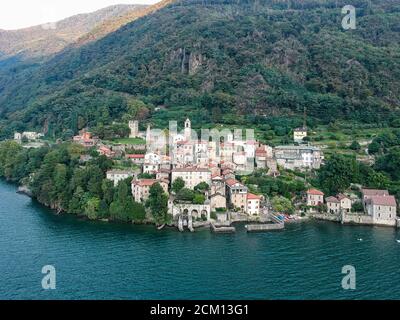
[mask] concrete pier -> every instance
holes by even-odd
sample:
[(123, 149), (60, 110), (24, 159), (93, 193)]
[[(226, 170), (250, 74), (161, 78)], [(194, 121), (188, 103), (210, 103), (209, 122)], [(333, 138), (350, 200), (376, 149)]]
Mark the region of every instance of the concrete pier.
[(234, 233), (236, 232), (236, 228), (232, 226), (216, 226), (215, 224), (211, 224), (211, 228), (212, 232), (217, 233)]
[(263, 232), (270, 231), (283, 230), (285, 227), (286, 226), (282, 223), (278, 224), (258, 224), (246, 225), (247, 232)]

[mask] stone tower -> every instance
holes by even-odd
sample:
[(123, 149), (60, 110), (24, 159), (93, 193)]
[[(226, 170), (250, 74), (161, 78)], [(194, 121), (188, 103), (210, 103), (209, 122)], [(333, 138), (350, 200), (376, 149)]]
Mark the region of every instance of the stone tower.
[(150, 123), (147, 128), (146, 135), (146, 143), (148, 147), (151, 145), (152, 141), (151, 128)]
[(139, 137), (139, 122), (137, 121), (129, 121), (129, 127), (131, 131), (130, 134), (130, 138), (135, 138)]

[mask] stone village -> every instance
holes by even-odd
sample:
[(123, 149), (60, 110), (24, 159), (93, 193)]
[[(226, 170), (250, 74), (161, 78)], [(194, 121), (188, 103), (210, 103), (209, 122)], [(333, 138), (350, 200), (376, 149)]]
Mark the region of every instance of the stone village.
[[(386, 190), (365, 189), (359, 186), (362, 196), (362, 200), (353, 194), (341, 194), (325, 197), (324, 193), (311, 187), (304, 196), (305, 211), (292, 216), (284, 215), (273, 210), (268, 200), (261, 195), (251, 193), (249, 188), (236, 179), (237, 175), (248, 175), (256, 169), (265, 169), (270, 176), (277, 177), (280, 169), (305, 171), (320, 168), (324, 160), (322, 149), (303, 142), (308, 135), (306, 126), (294, 130), (293, 137), (294, 144), (272, 147), (263, 144), (255, 140), (250, 132), (246, 132), (246, 139), (242, 137), (241, 130), (217, 132), (212, 132), (199, 138), (192, 128), (190, 118), (184, 122), (184, 131), (178, 134), (175, 123), (170, 128), (167, 138), (163, 130), (152, 130), (149, 124), (145, 132), (139, 131), (139, 121), (129, 121), (130, 138), (140, 142), (133, 145), (128, 143), (108, 144), (95, 137), (87, 130), (82, 130), (78, 136), (73, 137), (73, 141), (87, 148), (96, 148), (98, 153), (112, 159), (122, 157), (133, 165), (130, 169), (116, 169), (107, 171), (107, 178), (117, 186), (120, 181), (132, 178), (131, 192), (135, 202), (144, 204), (148, 198), (151, 186), (158, 183), (169, 197), (168, 206), (169, 214), (173, 217), (174, 225), (182, 231), (186, 228), (192, 231), (199, 227), (210, 227), (216, 232), (234, 232), (233, 222), (251, 223), (247, 227), (248, 231), (283, 230), (285, 222), (300, 219), (304, 216), (344, 223), (390, 226), (400, 226), (400, 221), (397, 217), (397, 200)], [(202, 189), (203, 197), (194, 201), (183, 201), (177, 198), (172, 186), (178, 181), (184, 189), (195, 190)], [(20, 141), (24, 138), (33, 143), (40, 138), (40, 134), (28, 132), (15, 134), (15, 140)], [(351, 209), (355, 202), (362, 203), (363, 212), (353, 213)]]

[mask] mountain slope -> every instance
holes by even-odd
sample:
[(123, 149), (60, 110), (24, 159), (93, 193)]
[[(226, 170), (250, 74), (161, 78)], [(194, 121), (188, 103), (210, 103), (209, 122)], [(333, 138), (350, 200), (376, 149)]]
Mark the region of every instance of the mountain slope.
[(106, 35), (115, 31), (121, 27), (135, 20), (152, 13), (174, 2), (174, 0), (164, 0), (150, 6), (143, 6), (134, 10), (130, 10), (124, 14), (114, 17), (100, 24), (94, 28), (89, 32), (77, 40), (75, 44), (79, 46), (98, 39)]
[[(139, 99), (146, 104), (154, 121), (191, 115), (195, 122), (235, 124), (251, 123), (254, 119), (263, 115), (300, 115), (305, 107), (311, 117), (327, 123), (338, 118), (344, 118), (373, 123), (383, 123), (399, 116), (400, 78), (400, 7), (392, 0), (375, 1), (359, 0), (354, 4), (358, 9), (357, 30), (345, 31), (341, 28), (341, 7), (346, 1), (306, 0), (302, 1), (268, 0), (249, 5), (245, 2), (226, 1), (185, 1), (173, 4), (140, 18), (97, 41), (89, 43), (79, 48), (69, 48), (41, 66), (36, 72), (20, 72), (11, 80), (0, 79), (0, 114), (5, 120), (0, 125), (2, 136), (8, 136), (17, 128), (48, 129), (50, 123), (57, 135), (68, 129), (76, 130), (87, 125), (110, 124), (113, 120), (136, 114)], [(162, 106), (161, 111), (155, 112), (153, 106)]]
[(107, 21), (116, 19), (127, 14), (132, 14), (138, 10), (146, 9), (146, 6), (138, 5), (115, 5), (90, 13), (77, 15), (52, 24), (46, 24), (18, 30), (0, 30), (0, 59), (5, 59), (17, 55), (23, 58), (33, 58), (46, 56), (60, 51), (100, 25), (106, 24)]

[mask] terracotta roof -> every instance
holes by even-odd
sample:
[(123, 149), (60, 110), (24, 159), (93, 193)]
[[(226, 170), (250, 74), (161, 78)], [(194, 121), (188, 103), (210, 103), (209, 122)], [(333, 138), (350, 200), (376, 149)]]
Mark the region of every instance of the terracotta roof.
[(143, 154), (130, 154), (126, 156), (130, 159), (144, 159), (145, 157), (145, 155)]
[(257, 195), (249, 193), (247, 196), (247, 199), (250, 200), (261, 200), (261, 197)]
[(227, 181), (226, 179), (226, 184), (230, 186), (234, 185), (235, 184), (239, 183), (237, 180), (233, 179), (228, 179)]
[(201, 168), (176, 168), (171, 171), (173, 172), (207, 172), (207, 173), (211, 171), (209, 169)]
[(132, 184), (140, 186), (151, 186), (156, 183), (159, 182), (158, 180), (154, 179), (139, 179), (141, 180), (136, 180), (132, 181)]
[(395, 197), (390, 195), (388, 196), (372, 196), (369, 201), (372, 205), (389, 206), (395, 207), (397, 206)]
[(362, 192), (364, 196), (384, 196), (384, 195), (388, 196), (389, 194), (388, 190), (369, 189), (368, 189), (362, 189)]
[(335, 203), (339, 203), (340, 202), (336, 197), (330, 196), (332, 197), (328, 197), (326, 200), (327, 204), (329, 202)]
[(324, 194), (323, 192), (316, 189), (309, 189), (307, 192), (307, 194), (315, 195), (319, 195), (323, 196)]
[(259, 156), (267, 155), (267, 151), (262, 147), (260, 147), (256, 149), (256, 155), (261, 155)]

